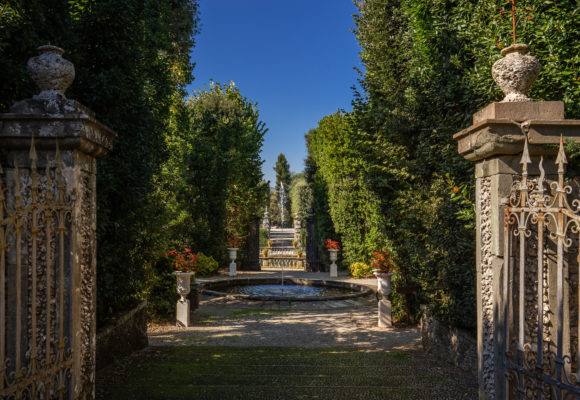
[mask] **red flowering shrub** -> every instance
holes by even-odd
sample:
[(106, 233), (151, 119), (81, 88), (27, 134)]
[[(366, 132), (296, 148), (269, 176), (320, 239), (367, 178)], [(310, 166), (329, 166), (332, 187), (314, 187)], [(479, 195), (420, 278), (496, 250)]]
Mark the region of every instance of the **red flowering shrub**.
[(339, 242), (338, 241), (334, 241), (330, 239), (327, 239), (325, 243), (325, 247), (330, 250), (331, 249), (336, 250), (340, 250)]
[(186, 249), (180, 253), (176, 250), (172, 250), (165, 254), (167, 258), (168, 256), (172, 261), (171, 263), (176, 271), (185, 272), (198, 272), (197, 261), (198, 254), (191, 253), (191, 249)]
[(371, 260), (371, 267), (379, 271), (377, 272), (386, 273), (395, 272), (396, 268), (396, 265), (391, 255), (388, 251), (379, 252), (374, 250)]

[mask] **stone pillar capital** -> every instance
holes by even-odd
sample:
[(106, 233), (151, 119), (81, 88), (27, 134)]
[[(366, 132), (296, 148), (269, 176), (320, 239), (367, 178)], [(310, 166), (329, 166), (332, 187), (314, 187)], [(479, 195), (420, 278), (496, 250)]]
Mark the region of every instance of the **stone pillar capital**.
[(580, 120), (564, 120), (564, 102), (521, 102), (519, 103), (493, 103), (474, 114), (473, 119), (473, 125), (457, 133), (452, 137), (458, 142), (458, 152), (470, 161), (478, 161), (488, 159), (496, 156), (520, 154), (523, 150), (524, 138), (524, 131), (528, 134), (530, 155), (555, 155), (558, 149), (551, 145), (559, 143), (561, 134), (565, 140), (580, 142)]
[(79, 103), (61, 96), (53, 99), (43, 99), (37, 98), (20, 101), (12, 106), (9, 113), (0, 114), (0, 139), (4, 148), (16, 150), (30, 148), (30, 142), (33, 136), (38, 150), (48, 149), (54, 150), (56, 140), (61, 150), (78, 150), (87, 155), (98, 158), (103, 156), (111, 150), (116, 133), (96, 119), (94, 114), (91, 110)]

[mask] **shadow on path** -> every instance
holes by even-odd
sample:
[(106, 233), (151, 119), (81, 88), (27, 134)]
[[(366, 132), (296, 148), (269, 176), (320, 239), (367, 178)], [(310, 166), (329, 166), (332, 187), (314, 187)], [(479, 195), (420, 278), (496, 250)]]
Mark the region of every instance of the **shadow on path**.
[(472, 378), (456, 368), (431, 359), (419, 350), (419, 334), (416, 328), (394, 329), (379, 329), (376, 325), (376, 303), (372, 298), (337, 302), (295, 303), (250, 302), (223, 298), (206, 298), (201, 303), (192, 328), (177, 328), (173, 326), (151, 326), (149, 331), (150, 347), (123, 360), (97, 374), (97, 399), (204, 399), (209, 400), (252, 399), (316, 399), (321, 400), (366, 399), (477, 399), (477, 389)]

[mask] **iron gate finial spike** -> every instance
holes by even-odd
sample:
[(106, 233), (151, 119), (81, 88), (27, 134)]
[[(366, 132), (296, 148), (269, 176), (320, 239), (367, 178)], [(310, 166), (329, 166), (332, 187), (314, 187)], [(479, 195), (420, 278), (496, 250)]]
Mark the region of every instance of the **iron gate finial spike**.
[(543, 191), (543, 183), (545, 179), (545, 171), (543, 167), (543, 155), (540, 156), (540, 160), (538, 166), (538, 167), (540, 171), (540, 175), (538, 181), (538, 190)]
[(29, 157), (32, 162), (33, 169), (34, 167), (35, 169), (37, 159), (38, 159), (35, 147), (34, 136), (32, 136), (31, 141), (31, 145), (29, 155)]
[(524, 165), (522, 166), (527, 169), (527, 168), (526, 164), (530, 164), (531, 163), (531, 159), (529, 155), (528, 143), (528, 139), (527, 135), (523, 135), (525, 136), (525, 141), (521, 159), (520, 162), (520, 164)]
[(555, 163), (561, 167), (563, 167), (563, 164), (567, 164), (567, 159), (565, 154), (563, 142), (563, 137), (561, 133), (560, 137), (560, 141), (559, 150)]

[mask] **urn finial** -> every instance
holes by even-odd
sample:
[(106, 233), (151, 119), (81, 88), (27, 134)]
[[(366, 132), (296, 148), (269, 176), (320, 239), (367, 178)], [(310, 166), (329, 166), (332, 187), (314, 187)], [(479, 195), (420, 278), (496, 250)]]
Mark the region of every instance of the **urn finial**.
[(39, 55), (30, 59), (27, 64), (28, 72), (31, 77), (41, 90), (40, 94), (34, 96), (35, 98), (48, 99), (61, 96), (64, 97), (64, 93), (74, 80), (75, 74), (74, 65), (69, 61), (63, 58), (64, 50), (56, 46), (49, 45), (45, 45), (37, 48)]
[(525, 54), (529, 51), (529, 46), (525, 44), (513, 44), (500, 52), (505, 57), (493, 63), (492, 72), (492, 77), (506, 95), (501, 102), (525, 102), (532, 101), (527, 95), (528, 90), (536, 79), (539, 74), (541, 66), (535, 57)]

